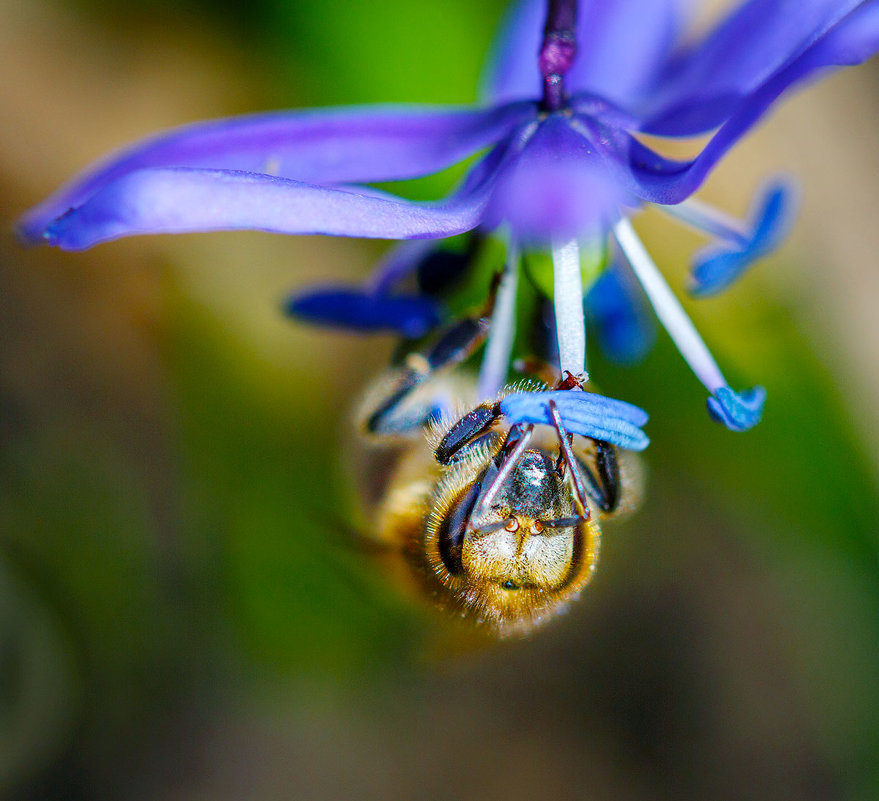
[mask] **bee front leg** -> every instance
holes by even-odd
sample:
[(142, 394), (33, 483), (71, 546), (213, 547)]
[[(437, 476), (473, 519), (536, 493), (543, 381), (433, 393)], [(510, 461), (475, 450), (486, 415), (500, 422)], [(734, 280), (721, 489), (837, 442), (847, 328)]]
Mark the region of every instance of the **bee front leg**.
[[(602, 440), (592, 439), (594, 446), (594, 473), (583, 459), (575, 455), (571, 449), (573, 436), (564, 429), (561, 417), (555, 402), (551, 400), (549, 404), (550, 412), (561, 446), (556, 468), (560, 476), (564, 477), (566, 464), (570, 465), (574, 486), (582, 505), (585, 501), (584, 494), (589, 496), (598, 506), (601, 511), (608, 514), (614, 512), (619, 506), (621, 485), (619, 464), (616, 449), (613, 445)], [(566, 372), (564, 378), (557, 384), (557, 389), (568, 390), (581, 386), (581, 378)]]
[(502, 415), (499, 403), (485, 403), (477, 407), (463, 416), (449, 429), (435, 449), (434, 453), (435, 457), (440, 464), (447, 465), (452, 462), (457, 455), (476, 438), (486, 433)]

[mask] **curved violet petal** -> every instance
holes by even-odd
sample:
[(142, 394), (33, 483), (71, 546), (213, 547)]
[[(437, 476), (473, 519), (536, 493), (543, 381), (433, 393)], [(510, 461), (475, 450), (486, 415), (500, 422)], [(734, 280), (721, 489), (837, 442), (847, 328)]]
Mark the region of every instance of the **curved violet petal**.
[(766, 391), (761, 385), (739, 393), (726, 386), (719, 388), (712, 397), (707, 398), (707, 405), (710, 416), (716, 421), (724, 425), (730, 430), (739, 432), (748, 430), (760, 422), (766, 398)]
[(825, 38), (821, 46), (829, 52), (823, 57), (838, 66), (853, 66), (863, 62), (875, 54), (879, 37), (879, 0), (870, 0), (864, 3), (831, 31)]
[(652, 91), (652, 80), (681, 34), (687, 0), (587, 0), (580, 8), (581, 30), (578, 55), (565, 80), (570, 92), (588, 91), (621, 105), (636, 105), (648, 91)]
[(615, 362), (630, 365), (641, 361), (651, 348), (656, 337), (656, 327), (653, 315), (649, 314), (628, 272), (613, 265), (602, 273), (586, 295), (585, 304), (586, 316), (598, 327), (598, 339), (602, 350), (608, 358)]
[(288, 315), (307, 322), (354, 332), (392, 331), (408, 338), (420, 337), (436, 326), (440, 319), (440, 312), (436, 302), (419, 295), (396, 295), (376, 293), (353, 288), (325, 287), (299, 291), (290, 296), (283, 307)]
[(720, 125), (738, 109), (740, 103), (795, 63), (800, 63), (787, 83), (801, 80), (818, 67), (858, 63), (871, 55), (879, 45), (877, 34), (876, 3), (855, 0), (748, 0), (699, 42), (675, 54), (663, 69), (655, 75), (654, 89), (639, 112), (645, 121), (640, 128), (643, 132), (664, 136), (691, 136), (704, 133)]
[(500, 409), (511, 423), (553, 425), (548, 405), (550, 400), (555, 401), (565, 428), (570, 432), (608, 442), (619, 447), (634, 450), (644, 450), (650, 441), (641, 429), (648, 419), (647, 413), (638, 407), (628, 403), (588, 392), (573, 390), (559, 390), (540, 392), (517, 392), (509, 394), (500, 401)]
[(690, 293), (697, 297), (704, 297), (718, 293), (733, 283), (756, 261), (776, 249), (787, 236), (794, 217), (796, 204), (790, 187), (780, 182), (768, 186), (757, 199), (750, 215), (750, 223), (747, 241), (743, 245), (731, 246), (725, 244), (713, 245), (699, 253), (695, 259), (691, 275)]
[(547, 0), (516, 0), (501, 21), (485, 62), (480, 82), (480, 97), (487, 102), (498, 103), (526, 99), (537, 100), (541, 96), (542, 82), (538, 67), (538, 54), (542, 39), (547, 7)]
[(47, 243), (71, 250), (84, 249), (103, 242), (128, 235), (250, 229), (289, 234), (322, 234), (368, 238), (411, 239), (446, 237), (469, 230), (479, 223), (489, 195), (490, 180), (472, 190), (437, 203), (417, 203), (374, 192), (362, 193), (352, 189), (327, 188), (281, 178), (243, 172), (180, 168), (172, 169), (145, 169), (129, 174), (102, 189), (81, 206), (68, 212), (47, 227), (44, 237)]
[(20, 230), (24, 240), (38, 243), (50, 222), (125, 176), (147, 168), (199, 168), (257, 173), (317, 184), (359, 183), (410, 178), (442, 170), (500, 139), (533, 114), (533, 105), (520, 103), (486, 110), (403, 107), (370, 107), (262, 114), (214, 121), (187, 126), (138, 143), (92, 166), (22, 218)]
[[(680, 32), (682, 0), (591, 0), (580, 4), (578, 19), (578, 54), (565, 80), (569, 92), (589, 92), (626, 105), (637, 101), (649, 87), (651, 81)], [(483, 75), (483, 97), (494, 102), (506, 102), (525, 98), (536, 99), (541, 96), (542, 83), (537, 64), (537, 55), (541, 44), (546, 13), (546, 0), (519, 0), (502, 23)]]
[[(627, 189), (643, 201), (669, 205), (677, 204), (696, 191), (716, 164), (765, 113), (790, 86), (830, 64), (845, 63), (843, 59), (858, 57), (879, 46), (879, 22), (875, 5), (871, 5), (857, 16), (875, 24), (859, 31), (847, 27), (835, 30), (820, 42), (767, 81), (751, 94), (737, 104), (734, 111), (695, 159), (685, 162), (675, 161), (664, 158), (625, 133), (616, 131), (606, 149), (614, 152), (614, 160), (628, 164), (628, 175), (621, 173), (620, 180)], [(852, 43), (858, 44), (855, 50), (848, 49)]]

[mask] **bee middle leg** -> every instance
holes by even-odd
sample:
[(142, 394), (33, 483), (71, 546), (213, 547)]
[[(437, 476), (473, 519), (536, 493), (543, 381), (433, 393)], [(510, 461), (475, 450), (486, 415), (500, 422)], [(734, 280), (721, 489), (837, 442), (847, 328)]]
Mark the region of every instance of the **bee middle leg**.
[(621, 487), (619, 463), (615, 447), (609, 443), (599, 440), (593, 440), (595, 446), (594, 471), (579, 456), (577, 460), (584, 478), (587, 492), (596, 503), (602, 512), (610, 513), (616, 510), (620, 504)]
[(484, 342), (488, 331), (489, 319), (483, 316), (466, 318), (456, 321), (441, 331), (439, 335), (427, 349), (410, 353), (403, 359), (403, 364), (390, 389), (365, 419), (366, 432), (373, 434), (403, 434), (422, 428), (438, 416), (440, 410), (432, 403), (424, 403), (404, 411), (403, 407), (414, 391), (439, 371), (461, 363), (478, 347)]

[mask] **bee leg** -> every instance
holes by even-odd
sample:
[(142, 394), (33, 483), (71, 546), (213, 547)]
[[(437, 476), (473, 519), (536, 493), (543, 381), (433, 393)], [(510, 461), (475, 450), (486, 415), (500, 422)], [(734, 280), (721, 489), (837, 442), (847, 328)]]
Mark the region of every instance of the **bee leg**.
[(499, 403), (485, 403), (477, 407), (463, 416), (449, 429), (435, 449), (434, 453), (435, 457), (440, 464), (447, 465), (452, 462), (459, 452), (475, 439), (489, 430), (501, 415)]
[(410, 392), (423, 382), (424, 377), (412, 370), (407, 370), (398, 379), (389, 395), (382, 400), (365, 420), (365, 429), (372, 434), (400, 434), (422, 427), (431, 416), (432, 408), (423, 408), (410, 415), (402, 415), (399, 408), (400, 404)]
[(496, 459), (496, 471), (481, 497), (478, 501), (471, 517), (479, 518), (491, 504), (494, 498), (522, 457), (529, 444), (534, 432), (534, 425), (527, 425), (523, 426), (513, 426), (508, 434), (507, 438)]
[(621, 486), (619, 464), (615, 447), (605, 441), (596, 441), (596, 466), (601, 483), (604, 489), (604, 495), (606, 502), (602, 509), (607, 512), (613, 511), (618, 507), (620, 500), (620, 490)]
[(573, 435), (565, 430), (557, 405), (554, 400), (550, 400), (549, 405), (550, 415), (560, 443), (560, 456), (555, 468), (560, 476), (564, 478), (564, 470), (566, 463), (570, 468), (572, 481), (580, 518), (587, 521), (591, 515), (586, 496), (590, 494), (584, 477), (572, 448)]
[(367, 417), (365, 424), (367, 432), (377, 434), (398, 434), (417, 429), (427, 424), (432, 417), (436, 416), (438, 410), (431, 406), (426, 406), (405, 415), (400, 413), (400, 405), (414, 390), (438, 371), (455, 365), (466, 359), (486, 338), (490, 320), (485, 317), (472, 317), (457, 321), (441, 332), (438, 338), (426, 351), (410, 353), (404, 360), (402, 372), (390, 392)]
[(601, 440), (593, 440), (595, 444), (595, 465), (597, 476), (582, 460), (578, 459), (579, 465), (586, 480), (588, 494), (597, 504), (603, 512), (608, 513), (615, 511), (619, 505), (621, 484), (620, 479), (619, 464), (614, 446)]

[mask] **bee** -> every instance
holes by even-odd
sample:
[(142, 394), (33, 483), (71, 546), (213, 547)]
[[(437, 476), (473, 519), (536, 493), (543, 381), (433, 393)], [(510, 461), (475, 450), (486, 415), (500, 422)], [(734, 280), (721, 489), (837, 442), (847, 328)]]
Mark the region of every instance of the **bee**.
[(465, 319), (450, 327), (429, 350), (408, 355), (401, 366), (383, 377), (368, 395), (359, 416), (362, 430), (371, 442), (365, 513), (375, 524), (372, 540), (389, 556), (390, 566), (415, 595), (437, 608), (474, 623), (499, 637), (524, 634), (563, 611), (592, 579), (598, 563), (601, 539), (600, 521), (620, 510), (621, 465), (616, 447), (606, 442), (569, 434), (555, 399), (562, 392), (583, 393), (580, 379), (569, 376), (547, 395), (546, 418), (539, 424), (508, 420), (504, 400), (530, 392), (546, 392), (551, 387), (537, 382), (509, 387), (496, 400), (465, 406), (450, 414), (454, 399), (473, 395), (473, 383), (446, 369), (464, 360), (486, 337), (487, 319)]

